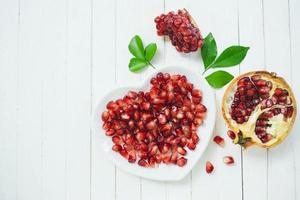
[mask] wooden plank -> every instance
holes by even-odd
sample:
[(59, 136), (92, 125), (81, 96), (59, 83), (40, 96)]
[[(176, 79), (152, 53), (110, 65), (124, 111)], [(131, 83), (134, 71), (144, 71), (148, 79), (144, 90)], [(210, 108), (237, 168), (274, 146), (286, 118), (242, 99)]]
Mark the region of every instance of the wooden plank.
[(90, 130), (91, 112), (91, 39), (91, 1), (79, 0), (77, 1), (68, 1), (67, 14), (67, 55), (66, 64), (67, 64), (66, 79), (66, 142), (66, 199), (75, 200), (90, 199), (91, 165), (91, 134)]
[[(244, 73), (249, 71), (265, 69), (264, 46), (264, 34), (263, 11), (263, 4), (261, 0), (249, 0), (245, 1), (239, 1), (239, 39), (241, 45), (249, 46), (250, 48), (246, 58), (242, 63), (240, 68), (240, 72)], [(243, 182), (244, 200), (260, 199), (262, 200), (267, 199), (267, 150), (261, 149), (255, 147), (243, 151)]]
[[(217, 114), (215, 130), (215, 135), (219, 135), (223, 137), (226, 143), (224, 148), (221, 148), (212, 141), (204, 155), (196, 165), (192, 173), (192, 199), (197, 199), (201, 198), (206, 199), (242, 199), (242, 169), (241, 151), (240, 147), (232, 144), (230, 140), (226, 135), (227, 129), (221, 115), (220, 104), (224, 91), (226, 87), (223, 89), (216, 90), (216, 98)], [(188, 8), (201, 30), (204, 37), (211, 31), (216, 39), (219, 55), (225, 48), (238, 43), (238, 3), (236, 0), (224, 1), (206, 1), (203, 0), (199, 1), (193, 1)], [(224, 155), (230, 155), (234, 157), (236, 163), (232, 166), (228, 166), (224, 165), (222, 159)], [(205, 165), (206, 161), (212, 162), (215, 167), (213, 174), (207, 174), (205, 171)], [(234, 75), (239, 74), (239, 68), (238, 66), (224, 69)], [(201, 72), (203, 71), (203, 65), (197, 59), (198, 54), (193, 60), (197, 60), (193, 62), (195, 67), (199, 67)], [(208, 72), (205, 76), (209, 75), (212, 72)], [(204, 8), (199, 11), (200, 7)]]
[[(17, 92), (18, 88), (18, 32), (18, 25), (19, 15), (18, 17), (19, 6), (18, 1), (0, 1), (0, 27), (2, 27), (0, 34), (0, 111), (1, 109), (0, 116), (0, 159), (0, 199), (7, 200), (16, 199), (16, 186), (17, 176), (16, 172), (17, 166), (16, 154), (17, 148), (16, 144), (17, 140), (17, 112), (18, 96)], [(9, 19), (9, 24), (7, 20), (7, 19)]]
[[(115, 54), (116, 48), (115, 36), (116, 32), (115, 15), (115, 1), (106, 0), (104, 1), (93, 1), (92, 24), (92, 36), (91, 40), (92, 44), (92, 80), (93, 110), (102, 97), (114, 87), (115, 83), (115, 67), (116, 61)], [(92, 151), (91, 174), (91, 199), (95, 200), (104, 199), (115, 199), (115, 166), (106, 158), (104, 153), (98, 140), (99, 135), (92, 134)], [(103, 11), (105, 11), (105, 15), (103, 15)]]
[(43, 101), (42, 97), (43, 87), (43, 76), (42, 72), (45, 61), (41, 54), (43, 51), (43, 45), (44, 40), (42, 32), (44, 11), (43, 9), (43, 2), (31, 0), (25, 3), (20, 5), (20, 24), (19, 47), (19, 82), (18, 99), (19, 103), (18, 110), (18, 122), (17, 126), (18, 130), (17, 141), (17, 199), (26, 199), (35, 200), (42, 199), (43, 182), (42, 171), (42, 150), (43, 148), (42, 137), (44, 130), (42, 122), (43, 110)]
[[(164, 67), (164, 41), (162, 37), (157, 37), (156, 30), (154, 20), (155, 17), (164, 12), (164, 2), (160, 0), (151, 1), (151, 6), (149, 6), (149, 1), (143, 0), (141, 3), (141, 7), (143, 15), (141, 17), (141, 21), (142, 26), (139, 31), (142, 38), (145, 44), (148, 44), (154, 41), (157, 45), (158, 50), (152, 62), (157, 68), (157, 70), (155, 70), (150, 67), (141, 74), (142, 78), (142, 82), (147, 78), (158, 70)], [(154, 199), (159, 200), (165, 200), (166, 194), (166, 188), (164, 182), (153, 181), (141, 178), (141, 200), (150, 200)]]
[(300, 197), (299, 187), (300, 183), (300, 157), (296, 155), (298, 155), (300, 151), (300, 135), (298, 134), (300, 129), (299, 116), (299, 109), (300, 89), (299, 87), (300, 83), (299, 74), (300, 58), (300, 37), (299, 39), (300, 31), (299, 21), (300, 17), (300, 2), (295, 0), (289, 1), (290, 14), (291, 48), (291, 57), (292, 77), (291, 82), (293, 91), (295, 96), (298, 101), (298, 111), (297, 109), (298, 116), (296, 119), (293, 130), (291, 133), (290, 137), (293, 144), (293, 151), (294, 165), (295, 175), (294, 179), (295, 183), (295, 199), (299, 199)]
[[(172, 182), (166, 183), (166, 200), (188, 199), (191, 199), (191, 174), (188, 174), (183, 180), (176, 182)], [(184, 68), (188, 68), (189, 58), (190, 60), (190, 55), (188, 54), (178, 53), (176, 49), (172, 46), (171, 42), (167, 39), (166, 38), (165, 47), (165, 65), (168, 66), (179, 66)], [(165, 13), (168, 13), (170, 11), (176, 11), (185, 7), (185, 2), (181, 1), (173, 1), (165, 0)]]
[[(116, 1), (116, 53), (115, 57), (116, 61), (116, 80), (118, 86), (135, 86), (141, 84), (141, 75), (133, 73), (128, 70), (128, 63), (132, 56), (128, 50), (128, 45), (131, 39), (135, 34), (139, 35), (142, 26), (142, 22), (141, 17), (143, 14), (140, 8), (142, 2), (138, 0), (131, 0), (129, 1)], [(141, 180), (139, 177), (133, 176), (118, 169), (117, 168), (116, 175), (116, 199), (124, 199), (124, 197), (134, 200), (136, 199), (140, 199), (140, 191), (141, 189), (140, 184)]]
[[(290, 48), (289, 17), (289, 10), (288, 1), (275, 0), (275, 1), (266, 0), (264, 3), (264, 14), (266, 54), (266, 66), (267, 70), (276, 72), (278, 75), (284, 77), (290, 84), (292, 75), (291, 71)], [(294, 181), (295, 177), (294, 161), (293, 144), (292, 137), (288, 137), (283, 143), (276, 147), (269, 150), (268, 165), (268, 199), (295, 199), (295, 194), (296, 190)], [(296, 132), (292, 130), (291, 135), (296, 134)]]
[[(66, 60), (66, 1), (49, 0), (43, 2), (39, 8), (42, 12), (42, 16), (37, 16), (42, 23), (36, 33), (40, 35), (41, 39), (41, 43), (39, 45), (41, 49), (34, 49), (30, 52), (32, 53), (43, 61), (38, 63), (41, 73), (40, 75), (42, 79), (41, 82), (42, 87), (41, 94), (42, 103), (41, 107), (42, 133), (42, 143), (41, 147), (42, 169), (41, 181), (42, 189), (42, 199), (56, 199), (60, 200), (65, 199), (66, 171), (66, 154), (65, 150), (66, 138), (65, 130), (66, 110), (66, 90), (65, 86), (66, 66), (65, 64)], [(32, 3), (28, 11), (31, 12), (34, 8), (35, 2)]]

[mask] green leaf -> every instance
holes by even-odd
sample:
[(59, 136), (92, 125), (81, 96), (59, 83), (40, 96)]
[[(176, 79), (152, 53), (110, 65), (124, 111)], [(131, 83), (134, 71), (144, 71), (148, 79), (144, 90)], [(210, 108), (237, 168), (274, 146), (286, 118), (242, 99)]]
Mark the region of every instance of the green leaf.
[(144, 59), (144, 49), (142, 41), (140, 37), (141, 36), (135, 35), (131, 40), (129, 44), (128, 48), (132, 55), (133, 55), (137, 58)]
[(204, 42), (204, 43), (201, 49), (201, 54), (205, 69), (207, 69), (212, 62), (214, 61), (217, 56), (217, 47), (216, 42), (211, 32), (205, 37)]
[(150, 44), (146, 46), (145, 51), (145, 59), (150, 62), (154, 56), (156, 52), (157, 48), (157, 45), (154, 43), (150, 43)]
[(224, 50), (221, 54), (211, 66), (213, 68), (225, 67), (229, 67), (234, 66), (241, 63), (247, 54), (249, 47), (237, 46), (231, 46)]
[(148, 64), (149, 63), (145, 60), (137, 58), (132, 58), (129, 63), (129, 70), (133, 72), (138, 72), (145, 68)]
[(214, 88), (221, 88), (231, 81), (234, 77), (234, 76), (229, 73), (225, 71), (220, 70), (215, 72), (214, 72), (206, 77), (205, 78), (210, 85)]

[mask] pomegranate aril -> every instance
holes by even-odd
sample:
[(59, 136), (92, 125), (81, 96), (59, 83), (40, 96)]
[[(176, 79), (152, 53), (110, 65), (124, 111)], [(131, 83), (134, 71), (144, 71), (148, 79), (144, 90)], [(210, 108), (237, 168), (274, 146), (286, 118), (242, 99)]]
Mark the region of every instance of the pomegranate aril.
[(152, 147), (149, 153), (150, 153), (150, 155), (154, 156), (158, 151), (159, 149), (157, 145), (156, 145)]
[(214, 167), (212, 163), (208, 161), (206, 163), (206, 171), (208, 174), (212, 172), (214, 169)]
[(283, 90), (280, 88), (276, 88), (274, 91), (274, 95), (279, 97), (280, 96), (283, 94)]
[(266, 134), (264, 135), (260, 138), (263, 143), (267, 143), (269, 141), (273, 138), (272, 135), (268, 134)]
[(132, 154), (129, 154), (128, 158), (128, 162), (133, 163), (137, 162), (136, 161), (136, 154), (134, 153), (130, 153)]
[(235, 163), (234, 162), (234, 160), (232, 156), (227, 156), (223, 157), (223, 162), (228, 165)]
[(136, 138), (138, 141), (144, 141), (142, 140), (146, 139), (146, 133), (139, 131), (138, 133), (137, 131)]
[(122, 149), (121, 145), (117, 144), (116, 144), (112, 146), (112, 150), (116, 152), (118, 152), (122, 150)]
[(186, 158), (182, 157), (180, 157), (177, 161), (177, 165), (180, 167), (182, 167), (186, 164), (187, 160)]
[(183, 147), (179, 146), (177, 148), (177, 152), (182, 155), (186, 155), (187, 152)]
[(165, 115), (164, 114), (160, 114), (158, 117), (158, 120), (160, 124), (165, 124), (167, 121), (167, 119)]
[(156, 163), (156, 161), (155, 157), (149, 157), (148, 162), (150, 167), (154, 167)]
[(104, 121), (104, 122), (108, 120), (110, 116), (108, 111), (106, 111), (102, 113), (102, 121)]
[(148, 167), (149, 166), (148, 162), (144, 159), (140, 159), (138, 162), (138, 166), (139, 165), (143, 167)]
[(198, 133), (193, 133), (191, 134), (191, 138), (193, 142), (193, 143), (197, 144), (199, 142), (199, 138), (197, 134)]
[(148, 122), (146, 126), (148, 130), (152, 130), (157, 128), (156, 120), (152, 120), (154, 121), (150, 121), (149, 124)]
[(220, 146), (222, 146), (222, 148), (225, 144), (225, 143), (224, 139), (220, 136), (215, 136), (213, 139), (214, 142)]
[(119, 136), (113, 136), (112, 139), (113, 143), (118, 144), (119, 144), (123, 141), (122, 140)]
[(109, 123), (104, 123), (102, 127), (103, 127), (103, 129), (107, 131), (108, 130), (111, 128), (111, 124)]
[(122, 156), (127, 159), (128, 159), (128, 154), (127, 150), (124, 149), (120, 150), (121, 157)]
[(191, 150), (194, 150), (196, 148), (196, 144), (192, 141), (188, 141), (187, 143), (187, 147)]
[(261, 76), (259, 75), (253, 75), (252, 77), (251, 75), (251, 80), (254, 82), (258, 81), (259, 79), (260, 81)]
[(113, 136), (115, 133), (116, 132), (112, 129), (108, 129), (110, 130), (107, 130), (105, 134), (108, 136)]

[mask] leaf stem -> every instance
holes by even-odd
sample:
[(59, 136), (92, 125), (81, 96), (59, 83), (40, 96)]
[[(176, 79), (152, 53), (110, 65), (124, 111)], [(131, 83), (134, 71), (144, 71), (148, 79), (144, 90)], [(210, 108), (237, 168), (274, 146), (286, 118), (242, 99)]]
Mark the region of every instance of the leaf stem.
[(204, 75), (206, 71), (207, 71), (212, 67), (208, 66), (203, 72), (202, 75)]
[(157, 69), (156, 68), (152, 63), (148, 62), (148, 63), (153, 69)]

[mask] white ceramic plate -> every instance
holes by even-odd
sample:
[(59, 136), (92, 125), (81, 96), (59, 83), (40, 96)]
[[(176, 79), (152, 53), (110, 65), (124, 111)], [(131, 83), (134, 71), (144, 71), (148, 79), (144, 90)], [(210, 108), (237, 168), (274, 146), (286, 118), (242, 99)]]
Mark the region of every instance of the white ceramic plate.
[[(108, 158), (114, 162), (117, 167), (129, 173), (142, 177), (155, 180), (164, 181), (175, 181), (184, 178), (192, 169), (204, 152), (209, 142), (212, 135), (215, 121), (216, 110), (215, 103), (215, 96), (213, 90), (201, 76), (201, 75), (183, 68), (175, 67), (166, 67), (159, 71), (155, 71), (140, 87), (126, 87), (114, 89), (109, 93), (100, 101), (95, 110), (93, 120), (93, 131), (100, 137), (97, 138)], [(193, 151), (188, 151), (187, 155), (185, 156), (188, 160), (187, 164), (183, 167), (179, 167), (175, 165), (169, 165), (161, 164), (154, 168), (147, 168), (141, 167), (137, 164), (132, 164), (117, 153), (111, 150), (113, 144), (110, 137), (106, 136), (104, 131), (102, 128), (101, 113), (105, 110), (106, 104), (111, 100), (115, 100), (124, 96), (129, 90), (138, 91), (142, 90), (145, 91), (150, 89), (150, 79), (159, 72), (167, 72), (171, 74), (178, 74), (185, 75), (189, 82), (193, 83), (195, 88), (197, 88), (201, 90), (203, 94), (203, 103), (207, 108), (207, 115), (202, 125), (197, 130), (200, 140), (195, 150)]]

